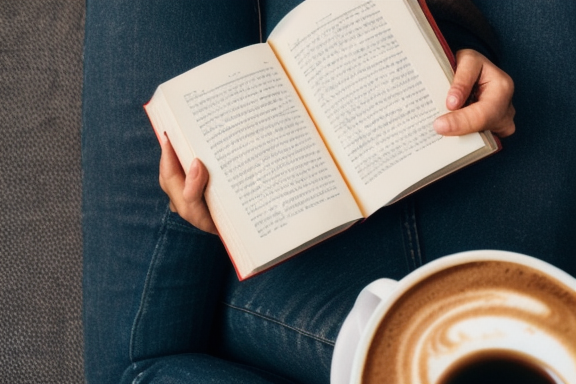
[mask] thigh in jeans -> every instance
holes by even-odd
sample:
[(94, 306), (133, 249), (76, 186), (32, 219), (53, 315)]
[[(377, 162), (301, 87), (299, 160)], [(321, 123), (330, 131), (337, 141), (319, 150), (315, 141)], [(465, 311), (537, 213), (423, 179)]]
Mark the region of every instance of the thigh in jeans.
[(225, 358), (255, 366), (302, 383), (325, 383), (329, 381), (330, 365), (334, 343), (342, 323), (352, 306), (360, 290), (375, 279), (382, 277), (400, 278), (413, 269), (417, 250), (411, 249), (411, 217), (407, 201), (382, 210), (366, 221), (331, 239), (253, 278), (240, 282), (233, 273), (229, 274), (216, 330), (219, 337), (217, 354)]
[[(259, 41), (257, 5), (253, 0), (239, 1), (111, 1), (89, 0), (87, 4), (84, 73), (83, 120), (83, 156), (84, 302), (85, 363), (88, 382), (100, 383), (118, 382), (122, 371), (129, 366), (132, 328), (142, 300), (142, 294), (153, 256), (162, 236), (162, 230), (167, 222), (164, 218), (168, 201), (158, 184), (159, 146), (142, 106), (147, 102), (160, 83), (220, 54)], [(199, 255), (208, 258), (212, 255)]]

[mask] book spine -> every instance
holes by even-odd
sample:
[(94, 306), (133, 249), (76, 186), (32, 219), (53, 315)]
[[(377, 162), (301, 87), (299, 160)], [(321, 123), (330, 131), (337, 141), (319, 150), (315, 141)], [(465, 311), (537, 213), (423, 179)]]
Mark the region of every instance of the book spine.
[[(446, 40), (440, 30), (427, 4), (426, 0), (417, 0), (423, 12), (435, 34), (443, 49), (454, 71), (456, 70), (456, 59)], [(485, 132), (492, 136), (497, 146), (497, 150), (494, 152), (498, 152), (502, 150), (502, 144), (500, 139), (496, 136), (490, 132)]]
[(157, 139), (160, 144), (162, 142), (161, 139), (160, 133), (154, 122), (153, 118), (152, 118), (150, 110), (148, 110), (152, 107), (150, 106), (151, 100), (144, 104), (144, 106), (143, 107), (151, 123), (151, 125), (155, 133)]
[(456, 59), (446, 40), (440, 30), (425, 0), (417, 0), (423, 12), (435, 34), (449, 60), (451, 65), (454, 70), (456, 69)]

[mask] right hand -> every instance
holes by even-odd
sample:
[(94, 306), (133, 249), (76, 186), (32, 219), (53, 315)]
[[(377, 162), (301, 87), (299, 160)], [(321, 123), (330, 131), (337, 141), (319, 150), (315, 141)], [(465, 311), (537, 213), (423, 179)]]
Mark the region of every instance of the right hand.
[[(448, 136), (464, 135), (469, 133), (490, 130), (499, 137), (506, 137), (512, 135), (515, 131), (515, 125), (514, 121), (515, 111), (512, 101), (514, 90), (513, 79), (483, 55), (473, 50), (465, 49), (457, 52), (456, 58), (458, 63), (454, 79), (446, 100), (446, 106), (451, 112), (440, 117), (433, 123), (437, 133)], [(478, 101), (466, 106), (464, 105), (476, 85), (475, 95)]]
[(170, 197), (170, 209), (174, 212), (178, 213), (182, 218), (200, 230), (214, 234), (218, 234), (217, 230), (205, 201), (204, 196), (204, 192), (209, 178), (208, 171), (199, 159), (194, 159), (187, 176), (182, 168), (175, 152), (167, 137), (163, 135), (161, 141), (162, 155), (160, 161), (159, 179), (161, 188)]

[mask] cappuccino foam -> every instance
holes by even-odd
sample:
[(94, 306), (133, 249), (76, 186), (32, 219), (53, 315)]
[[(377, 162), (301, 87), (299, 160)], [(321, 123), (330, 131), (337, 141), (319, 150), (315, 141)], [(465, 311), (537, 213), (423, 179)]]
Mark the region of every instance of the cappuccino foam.
[[(416, 382), (431, 384), (430, 361), (434, 354), (459, 347), (457, 328), (458, 324), (479, 318), (519, 321), (547, 334), (563, 345), (576, 361), (576, 293), (559, 281), (535, 269), (515, 263), (499, 261), (481, 261), (451, 267), (426, 278), (405, 292), (391, 307), (381, 321), (370, 346), (363, 372), (363, 383), (403, 383)], [(418, 379), (411, 377), (415, 363), (417, 365)]]

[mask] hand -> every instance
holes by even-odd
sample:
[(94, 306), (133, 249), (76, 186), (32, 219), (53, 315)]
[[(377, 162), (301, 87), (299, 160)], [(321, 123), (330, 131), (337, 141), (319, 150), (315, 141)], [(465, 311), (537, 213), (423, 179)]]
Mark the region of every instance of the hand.
[(185, 175), (172, 146), (166, 136), (163, 136), (161, 142), (162, 154), (160, 162), (160, 172), (159, 179), (161, 187), (170, 199), (170, 209), (174, 212), (178, 213), (181, 217), (199, 229), (210, 233), (217, 234), (218, 232), (212, 219), (204, 198), (204, 192), (209, 178), (208, 171), (199, 159), (194, 159), (187, 175)]
[[(439, 117), (434, 123), (434, 128), (440, 135), (451, 136), (462, 135), (474, 132), (489, 130), (500, 137), (511, 136), (515, 131), (515, 125), (513, 119), (515, 114), (515, 110), (512, 104), (512, 97), (514, 90), (514, 85), (512, 79), (480, 53), (468, 49), (457, 52), (457, 67), (453, 82), (446, 100), (446, 106), (451, 112)], [(477, 100), (464, 107), (471, 94)]]

